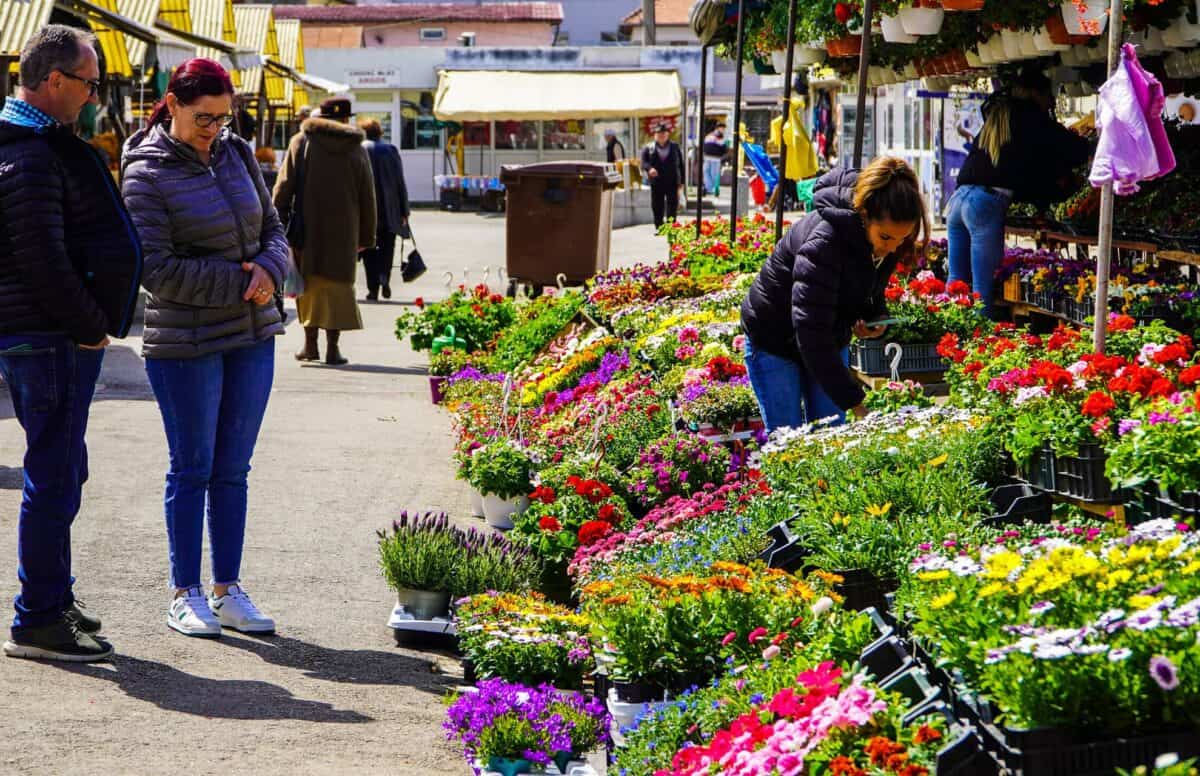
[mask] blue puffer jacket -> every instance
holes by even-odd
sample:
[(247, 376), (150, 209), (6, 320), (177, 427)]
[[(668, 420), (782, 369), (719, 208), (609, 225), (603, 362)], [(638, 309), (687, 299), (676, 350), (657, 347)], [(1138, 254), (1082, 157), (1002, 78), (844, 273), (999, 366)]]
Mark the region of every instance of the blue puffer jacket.
[(94, 150), (61, 125), (40, 131), (0, 121), (0, 334), (39, 332), (63, 332), (79, 344), (96, 344), (107, 334), (125, 337), (132, 321), (142, 267), (141, 246), (110, 173)]
[(284, 331), (281, 316), (272, 299), (262, 304), (243, 300), (251, 276), (241, 268), (242, 262), (257, 262), (280, 288), (289, 268), (289, 255), (285, 232), (248, 144), (226, 129), (214, 144), (207, 166), (192, 148), (172, 138), (163, 124), (130, 136), (124, 150), (122, 191), (145, 250), (144, 287), (148, 290), (143, 355), (148, 358), (193, 358), (254, 344)]
[(832, 400), (846, 411), (859, 404), (866, 395), (840, 360), (840, 351), (850, 343), (854, 323), (858, 320), (872, 321), (886, 316), (884, 292), (897, 261), (891, 255), (876, 268), (863, 222), (851, 203), (859, 171), (836, 168), (820, 179), (814, 189), (814, 211), (792, 226), (775, 249), (751, 287), (741, 308), (742, 326), (755, 349), (802, 362)]

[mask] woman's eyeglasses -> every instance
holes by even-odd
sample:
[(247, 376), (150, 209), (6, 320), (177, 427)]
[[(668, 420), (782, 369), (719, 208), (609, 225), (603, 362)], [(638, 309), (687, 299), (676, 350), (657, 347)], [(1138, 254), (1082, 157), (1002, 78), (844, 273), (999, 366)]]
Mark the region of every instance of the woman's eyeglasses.
[(88, 85), (89, 89), (89, 96), (92, 97), (96, 96), (101, 86), (101, 81), (88, 79), (64, 70), (57, 71), (64, 76), (70, 79), (82, 82)]
[(194, 121), (196, 126), (200, 128), (208, 128), (214, 125), (223, 128), (228, 126), (233, 123), (235, 117), (231, 114), (194, 113)]

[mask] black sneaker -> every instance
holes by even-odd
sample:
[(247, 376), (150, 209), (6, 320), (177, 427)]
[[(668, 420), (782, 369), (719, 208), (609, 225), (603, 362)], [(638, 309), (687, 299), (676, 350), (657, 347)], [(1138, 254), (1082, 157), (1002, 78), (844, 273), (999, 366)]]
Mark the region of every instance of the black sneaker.
[(384, 299), (391, 299), (392, 294), (390, 286), (386, 284), (382, 286), (381, 292)]
[(378, 298), (376, 293), (369, 292), (365, 297), (365, 301), (370, 302), (375, 302)]
[(109, 643), (80, 631), (79, 626), (65, 617), (52, 625), (33, 628), (24, 628), (3, 645), (3, 651), (8, 657), (75, 662), (96, 662), (110, 657), (115, 652)]
[(101, 619), (84, 611), (87, 607), (83, 602), (76, 599), (73, 605), (64, 612), (64, 617), (73, 622), (78, 626), (80, 630), (87, 634), (92, 635), (99, 633), (102, 629), (102, 623)]

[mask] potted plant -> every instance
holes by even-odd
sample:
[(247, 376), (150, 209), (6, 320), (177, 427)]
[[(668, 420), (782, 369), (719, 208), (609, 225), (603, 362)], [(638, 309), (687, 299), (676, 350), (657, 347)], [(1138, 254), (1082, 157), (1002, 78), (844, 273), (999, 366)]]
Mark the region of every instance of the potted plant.
[(650, 445), (625, 475), (628, 491), (646, 509), (663, 503), (675, 495), (687, 496), (704, 488), (707, 484), (721, 482), (729, 468), (730, 454), (723, 446), (711, 442), (696, 434), (682, 432), (666, 435)]
[(453, 562), (454, 566), (449, 585), (452, 602), (489, 591), (523, 593), (532, 589), (538, 582), (541, 572), (541, 561), (526, 548), (512, 542), (504, 535), (491, 531), (479, 531), (472, 527), (464, 531), (457, 529), (461, 544), (461, 553)]
[(471, 363), (472, 356), (463, 350), (452, 348), (447, 348), (431, 356), (430, 361), (429, 377), (431, 397), (433, 404), (441, 404), (444, 398), (445, 387), (449, 377), (461, 371)]
[(398, 604), (416, 620), (430, 620), (448, 615), (452, 574), (460, 555), (461, 543), (456, 531), (450, 528), (448, 518), (444, 513), (438, 514), (410, 515), (405, 511), (393, 524), (390, 533), (379, 531), (380, 566), (387, 582), (397, 593)]
[(486, 521), (493, 527), (506, 530), (513, 526), (512, 516), (525, 510), (529, 503), (527, 495), (530, 491), (531, 463), (529, 456), (521, 446), (512, 440), (501, 439), (480, 447), (473, 455), (468, 474), (469, 481), (483, 496), (483, 505)]
[(944, 11), (941, 4), (938, 0), (917, 0), (911, 5), (903, 6), (898, 9), (897, 15), (905, 33), (914, 36), (935, 36), (940, 32), (944, 19)]

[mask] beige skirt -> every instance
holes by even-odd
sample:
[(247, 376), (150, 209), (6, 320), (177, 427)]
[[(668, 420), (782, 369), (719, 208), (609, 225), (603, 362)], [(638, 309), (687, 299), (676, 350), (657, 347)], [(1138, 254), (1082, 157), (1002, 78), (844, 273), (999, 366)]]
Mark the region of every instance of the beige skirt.
[(317, 275), (305, 275), (304, 280), (304, 293), (296, 299), (300, 324), (306, 328), (316, 328), (341, 331), (362, 329), (363, 325), (356, 299), (353, 283), (336, 282)]

